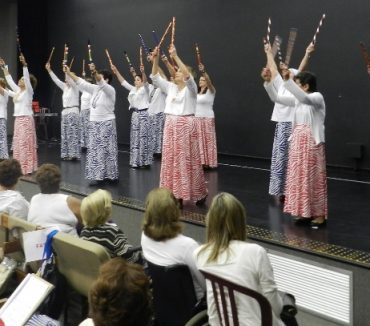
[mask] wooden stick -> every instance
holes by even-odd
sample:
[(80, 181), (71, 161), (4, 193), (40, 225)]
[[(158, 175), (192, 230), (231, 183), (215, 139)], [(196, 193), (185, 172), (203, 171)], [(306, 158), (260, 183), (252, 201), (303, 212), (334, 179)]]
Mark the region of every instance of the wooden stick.
[(108, 49), (105, 49), (106, 55), (109, 61), (110, 65), (114, 64), (113, 63), (110, 56)]
[(175, 29), (176, 19), (177, 18), (173, 17), (172, 22), (172, 27), (171, 40), (171, 44), (174, 44), (175, 38)]
[(53, 46), (51, 51), (47, 62), (50, 63), (55, 49), (55, 46), (54, 48)]
[(197, 60), (198, 65), (202, 64), (201, 63), (201, 59), (200, 52), (197, 42), (195, 45), (195, 48)]
[(83, 59), (82, 64), (82, 76), (85, 77), (86, 77), (85, 66), (85, 59)]
[(70, 71), (72, 68), (72, 66), (74, 62), (74, 57), (73, 57), (70, 63), (69, 67)]
[(289, 36), (287, 44), (286, 54), (285, 61), (284, 61), (287, 66), (289, 66), (289, 65), (294, 47), (297, 34), (298, 30), (295, 28), (291, 28), (289, 34)]
[(171, 26), (172, 26), (172, 22), (170, 22), (161, 39), (158, 45), (158, 48), (160, 48), (162, 43), (163, 43), (164, 39), (168, 33)]
[(362, 42), (360, 42), (360, 47), (363, 58), (367, 68), (369, 68), (370, 66), (370, 60), (365, 44)]
[(140, 60), (140, 65), (143, 66), (143, 50), (141, 45), (140, 47), (140, 52), (139, 50)]

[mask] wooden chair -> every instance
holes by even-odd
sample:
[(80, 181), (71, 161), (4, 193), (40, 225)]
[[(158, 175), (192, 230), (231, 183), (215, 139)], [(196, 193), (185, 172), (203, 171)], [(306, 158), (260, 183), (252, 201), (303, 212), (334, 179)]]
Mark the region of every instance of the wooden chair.
[[(261, 313), (261, 326), (273, 326), (272, 311), (270, 303), (262, 294), (253, 290), (229, 281), (210, 273), (203, 271), (201, 271), (205, 278), (211, 282), (214, 298), (220, 323), (220, 325), (231, 326), (229, 325), (239, 326), (238, 313), (235, 297), (235, 292), (241, 293), (256, 300), (259, 305)], [(229, 321), (227, 305), (227, 300), (229, 300), (231, 308), (232, 322)], [(226, 296), (225, 289), (228, 291)]]

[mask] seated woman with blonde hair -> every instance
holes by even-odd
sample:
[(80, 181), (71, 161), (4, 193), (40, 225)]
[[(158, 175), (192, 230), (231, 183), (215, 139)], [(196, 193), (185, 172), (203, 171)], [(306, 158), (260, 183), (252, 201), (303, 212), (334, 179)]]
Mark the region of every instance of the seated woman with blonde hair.
[(112, 213), (112, 198), (110, 193), (106, 190), (98, 189), (83, 199), (81, 205), (81, 214), (84, 227), (81, 232), (81, 238), (85, 240), (91, 241), (104, 246), (109, 253), (111, 257), (122, 257), (131, 262), (142, 262), (141, 251), (136, 250), (132, 251), (133, 247), (129, 244), (126, 236), (120, 228), (115, 224), (109, 223)]
[[(206, 218), (207, 222), (207, 242), (194, 252), (198, 268), (227, 280), (263, 294), (271, 304), (274, 326), (280, 326), (285, 325), (279, 317), (282, 311), (283, 303), (274, 280), (272, 267), (265, 249), (256, 244), (246, 242), (246, 213), (242, 204), (233, 195), (226, 193), (221, 193), (214, 197)], [(260, 310), (257, 302), (253, 299), (244, 295), (236, 293), (236, 301), (240, 325), (251, 326), (261, 324)], [(207, 282), (207, 296), (209, 324), (216, 325), (220, 324), (211, 285)], [(229, 320), (233, 320), (230, 314)]]
[(144, 256), (146, 260), (154, 264), (162, 266), (167, 266), (177, 264), (184, 264), (188, 266), (192, 277), (196, 296), (198, 300), (204, 296), (205, 288), (205, 282), (203, 277), (196, 267), (193, 255), (194, 250), (200, 246), (194, 239), (187, 237), (182, 234), (182, 226), (180, 222), (180, 210), (176, 200), (171, 191), (165, 188), (157, 188), (149, 192), (145, 203), (146, 210), (144, 215), (143, 230), (141, 240), (141, 244)]

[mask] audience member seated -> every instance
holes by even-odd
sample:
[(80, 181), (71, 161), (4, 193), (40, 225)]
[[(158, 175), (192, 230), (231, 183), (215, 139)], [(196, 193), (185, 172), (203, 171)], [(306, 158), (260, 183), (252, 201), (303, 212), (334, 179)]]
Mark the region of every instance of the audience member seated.
[(83, 239), (97, 243), (105, 247), (111, 256), (111, 257), (115, 257), (119, 256), (124, 258), (130, 262), (137, 263), (142, 263), (142, 251), (132, 251), (133, 247), (129, 244), (125, 235), (116, 224), (108, 223), (112, 213), (112, 199), (111, 195), (108, 191), (99, 189), (83, 199), (81, 205), (81, 214), (84, 227), (83, 228), (80, 235)]
[[(233, 196), (227, 193), (221, 193), (214, 197), (206, 218), (207, 224), (207, 242), (195, 251), (194, 254), (199, 269), (213, 274), (261, 293), (268, 299), (271, 305), (273, 313), (273, 326), (284, 325), (279, 317), (283, 307), (282, 299), (280, 298), (274, 278), (271, 264), (265, 250), (259, 245), (245, 242), (246, 238), (246, 213), (242, 204)], [(236, 293), (236, 300), (240, 325), (245, 325), (252, 326), (261, 324), (260, 310), (256, 301), (242, 294)], [(207, 280), (207, 297), (209, 321), (210, 325), (220, 325), (212, 290), (211, 284)]]
[(144, 216), (143, 229), (141, 240), (141, 244), (144, 256), (146, 260), (154, 264), (162, 266), (167, 266), (177, 264), (185, 264), (188, 266), (192, 276), (197, 299), (199, 300), (205, 295), (205, 282), (203, 277), (196, 267), (193, 253), (195, 249), (199, 247), (198, 243), (193, 239), (182, 235), (182, 226), (179, 220), (180, 216), (180, 211), (177, 201), (169, 189), (161, 188), (156, 188), (148, 194), (145, 205), (146, 209)]
[(34, 195), (31, 200), (28, 216), (28, 221), (46, 228), (47, 227), (56, 227), (60, 229), (60, 231), (73, 235), (77, 235), (77, 231), (76, 228), (78, 223), (81, 223), (80, 210), (81, 201), (78, 199), (71, 196), (59, 193), (59, 189), (61, 180), (61, 173), (59, 167), (53, 164), (43, 164), (38, 169), (35, 177), (41, 191), (41, 193)]
[(20, 164), (17, 160), (13, 159), (6, 159), (0, 162), (0, 213), (4, 212), (9, 214), (10, 216), (14, 216), (20, 218), (27, 219), (28, 212), (29, 208), (29, 203), (15, 188), (22, 173)]
[(144, 272), (142, 267), (136, 264), (127, 263), (124, 259), (118, 257), (110, 260), (101, 267), (99, 277), (93, 284), (89, 294), (90, 318), (82, 322), (79, 326), (144, 326), (151, 325), (152, 308), (151, 307), (151, 296), (149, 288), (149, 280)]

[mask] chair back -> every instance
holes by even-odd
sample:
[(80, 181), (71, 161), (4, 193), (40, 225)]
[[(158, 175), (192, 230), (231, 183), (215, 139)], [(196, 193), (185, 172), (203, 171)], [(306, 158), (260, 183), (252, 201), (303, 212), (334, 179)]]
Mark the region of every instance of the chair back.
[(159, 266), (147, 261), (149, 273), (152, 279), (153, 290), (154, 312), (157, 324), (161, 326), (184, 326), (194, 313), (194, 308), (197, 302), (193, 281), (189, 269), (187, 265), (179, 264), (168, 266)]
[[(215, 275), (201, 270), (201, 271), (205, 278), (211, 282), (214, 299), (216, 306), (219, 319), (220, 325), (230, 326), (228, 325), (239, 326), (238, 312), (235, 297), (235, 292), (239, 292), (256, 300), (259, 305), (261, 313), (261, 326), (273, 326), (272, 311), (270, 303), (262, 294), (246, 287), (234, 283)], [(228, 315), (227, 300), (229, 300), (231, 308), (232, 322), (230, 323)], [(224, 293), (226, 289), (227, 293)]]
[(8, 215), (7, 213), (1, 213), (0, 218), (0, 226), (5, 229), (5, 241), (9, 241), (10, 235), (10, 231), (14, 229), (19, 229), (19, 230), (24, 232), (33, 231), (37, 229), (37, 225), (29, 222), (21, 218), (16, 217)]
[(110, 255), (104, 247), (91, 241), (84, 240), (62, 232), (58, 232), (53, 238), (52, 246), (55, 254), (58, 268), (61, 274), (65, 276), (70, 286), (83, 296), (87, 297), (92, 283), (96, 280), (99, 273), (99, 269), (102, 264), (110, 259)]

